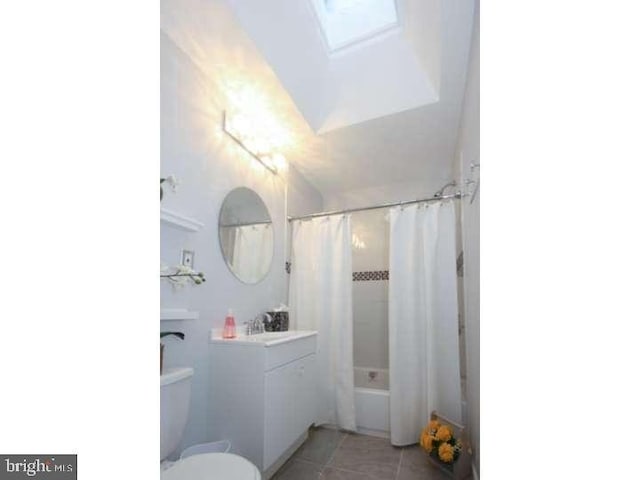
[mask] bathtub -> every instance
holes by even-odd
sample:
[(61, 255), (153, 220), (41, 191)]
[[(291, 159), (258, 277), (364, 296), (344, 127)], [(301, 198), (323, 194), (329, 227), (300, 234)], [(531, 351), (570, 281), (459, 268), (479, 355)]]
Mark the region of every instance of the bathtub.
[(381, 369), (361, 367), (355, 367), (354, 372), (356, 424), (359, 433), (387, 438), (389, 437), (389, 376), (388, 369)]
[[(369, 435), (389, 438), (390, 425), (389, 414), (389, 369), (382, 369), (359, 367), (354, 367), (356, 425), (358, 432)], [(466, 425), (467, 416), (466, 387), (466, 381), (464, 377), (461, 382), (462, 406), (462, 424)]]

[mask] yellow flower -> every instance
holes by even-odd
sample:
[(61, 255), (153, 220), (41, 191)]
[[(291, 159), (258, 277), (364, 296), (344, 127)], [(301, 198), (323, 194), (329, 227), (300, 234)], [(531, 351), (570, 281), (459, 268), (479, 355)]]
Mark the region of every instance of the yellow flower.
[(444, 425), (439, 428), (438, 429), (435, 436), (437, 440), (443, 441), (445, 442), (451, 439), (452, 435), (452, 433), (449, 427)]
[(422, 433), (421, 436), (420, 440), (420, 444), (426, 451), (430, 453), (432, 451), (433, 447), (433, 438), (429, 433), (428, 428), (425, 428)]
[(450, 444), (446, 443), (442, 443), (438, 449), (438, 455), (441, 460), (446, 463), (450, 463), (453, 462), (454, 454), (454, 449)]
[(427, 428), (430, 432), (433, 431), (437, 431), (440, 426), (440, 423), (436, 420), (431, 420), (428, 425)]

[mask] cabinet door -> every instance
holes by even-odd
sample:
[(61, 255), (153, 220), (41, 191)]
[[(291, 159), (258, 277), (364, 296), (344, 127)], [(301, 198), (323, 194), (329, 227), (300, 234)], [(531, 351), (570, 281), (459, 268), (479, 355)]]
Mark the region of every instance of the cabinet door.
[(316, 418), (317, 380), (316, 369), (316, 355), (312, 354), (305, 357), (296, 362), (296, 400), (296, 410), (295, 429), (297, 433), (296, 438), (306, 431), (311, 424), (313, 424)]
[(296, 439), (293, 422), (295, 406), (296, 382), (297, 378), (296, 369), (297, 362), (293, 362), (270, 371), (265, 374), (265, 398), (264, 461), (263, 470), (269, 468)]

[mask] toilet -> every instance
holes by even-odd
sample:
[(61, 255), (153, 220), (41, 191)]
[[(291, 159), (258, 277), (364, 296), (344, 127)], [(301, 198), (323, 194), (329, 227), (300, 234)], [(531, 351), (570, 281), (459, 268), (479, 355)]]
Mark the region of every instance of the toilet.
[(194, 372), (192, 368), (172, 368), (165, 371), (161, 376), (161, 480), (261, 480), (261, 475), (257, 467), (243, 457), (230, 453), (203, 453), (190, 456), (173, 463), (166, 461), (167, 457), (175, 452), (180, 442), (187, 422), (190, 398), (192, 377)]
[(244, 458), (234, 454), (228, 453), (210, 453), (191, 456), (183, 460), (178, 461), (166, 470), (162, 471), (161, 476), (161, 480), (206, 480), (216, 479), (225, 480), (261, 480), (261, 475), (257, 468), (250, 462)]

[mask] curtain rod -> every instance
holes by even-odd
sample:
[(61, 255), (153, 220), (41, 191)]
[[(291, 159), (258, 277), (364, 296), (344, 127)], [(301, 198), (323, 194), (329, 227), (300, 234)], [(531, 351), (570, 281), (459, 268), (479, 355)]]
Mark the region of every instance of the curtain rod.
[(288, 217), (288, 221), (314, 218), (324, 216), (329, 216), (361, 211), (387, 208), (412, 204), (444, 200), (449, 199), (459, 199), (469, 195), (467, 193), (463, 193), (459, 191), (454, 194), (437, 196), (416, 200), (389, 203), (366, 207), (324, 212), (294, 217)]

